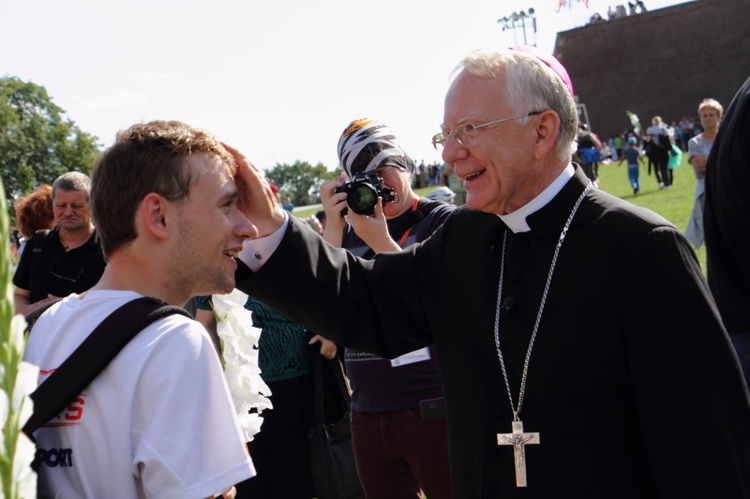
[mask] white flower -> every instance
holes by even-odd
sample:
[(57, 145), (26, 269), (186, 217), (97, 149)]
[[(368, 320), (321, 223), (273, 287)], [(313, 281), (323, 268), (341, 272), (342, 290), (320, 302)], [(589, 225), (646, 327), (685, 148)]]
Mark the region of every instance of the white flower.
[(10, 327), (8, 339), (8, 344), (19, 357), (22, 356), (25, 346), (25, 336), (24, 334), (27, 323), (23, 315), (18, 314), (13, 316), (10, 323)]
[[(248, 296), (236, 289), (232, 293), (225, 295), (212, 295), (212, 303), (217, 322), (217, 333), (222, 341), (222, 353), (226, 378), (244, 438), (249, 442), (260, 430), (263, 421), (259, 414), (264, 410), (273, 408), (269, 398), (272, 392), (260, 376), (257, 347), (261, 332), (259, 328), (252, 326), (252, 313), (244, 307)], [(248, 413), (253, 408), (253, 414)]]
[[(8, 417), (9, 411), (9, 399), (6, 392), (4, 390), (0, 390), (0, 425), (4, 425), (4, 424)], [(0, 380), (4, 380), (5, 374), (5, 367), (0, 363)], [(4, 449), (4, 433), (0, 432), (0, 443), (3, 443), (0, 447), (0, 449)]]
[[(13, 289), (10, 279), (11, 258), (8, 243), (0, 246), (0, 394), (0, 465), (0, 494), (6, 499), (31, 499), (36, 497), (36, 474), (29, 468), (36, 450), (34, 445), (20, 430), (32, 413), (32, 402), (27, 395), (37, 387), (38, 368), (21, 361), (25, 345), (24, 330), (27, 324), (22, 316), (13, 314)], [(9, 225), (6, 210), (0, 210), (0, 237), (7, 242)], [(0, 206), (6, 206), (5, 191), (0, 180)]]
[(23, 499), (31, 499), (37, 497), (37, 475), (31, 468), (30, 464), (34, 458), (36, 450), (35, 444), (21, 431), (18, 438), (13, 468), (13, 477), (14, 483), (18, 484), (19, 497)]
[(38, 381), (39, 371), (38, 367), (27, 362), (21, 362), (16, 380), (16, 384), (13, 396), (13, 409), (16, 413), (20, 408), (21, 414), (19, 424), (24, 426), (33, 413), (33, 402), (28, 395), (36, 389)]
[[(15, 377), (13, 393), (9, 394), (4, 391), (0, 391), (0, 422), (4, 426), (11, 417), (18, 428), (22, 428), (31, 416), (33, 412), (33, 402), (28, 395), (37, 388), (39, 368), (21, 360), (25, 344), (24, 331), (26, 323), (22, 316), (16, 315), (11, 320), (6, 342), (4, 346), (10, 354), (7, 358), (12, 358), (10, 366), (0, 365), (3, 380), (6, 375)], [(23, 432), (19, 432), (15, 443), (6, 442), (3, 434), (2, 445), (4, 450), (14, 450), (11, 469), (6, 469), (3, 480), (9, 479), (12, 485), (13, 497), (30, 499), (36, 497), (37, 476), (30, 466), (36, 451), (36, 446)], [(6, 449), (6, 445), (10, 445), (10, 449)]]

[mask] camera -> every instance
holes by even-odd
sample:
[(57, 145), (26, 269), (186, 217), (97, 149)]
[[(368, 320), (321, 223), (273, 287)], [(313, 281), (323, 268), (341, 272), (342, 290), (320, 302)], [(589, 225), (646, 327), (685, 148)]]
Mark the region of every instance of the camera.
[(381, 196), (383, 204), (395, 201), (396, 197), (394, 189), (383, 186), (383, 178), (374, 174), (365, 174), (356, 176), (349, 182), (335, 189), (334, 193), (347, 192), (347, 205), (353, 212), (363, 215), (370, 215), (374, 213), (374, 208), (377, 203), (377, 198)]

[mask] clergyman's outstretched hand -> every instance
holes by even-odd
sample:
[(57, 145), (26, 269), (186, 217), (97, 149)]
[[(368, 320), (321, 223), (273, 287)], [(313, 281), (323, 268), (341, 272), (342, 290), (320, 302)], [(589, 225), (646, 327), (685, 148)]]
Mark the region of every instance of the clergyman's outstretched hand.
[(261, 171), (236, 149), (223, 143), (221, 144), (234, 156), (237, 166), (237, 171), (235, 175), (235, 181), (239, 192), (238, 204), (239, 208), (252, 222), (258, 230), (258, 237), (264, 237), (276, 231), (287, 220), (283, 209), (279, 204), (276, 196)]

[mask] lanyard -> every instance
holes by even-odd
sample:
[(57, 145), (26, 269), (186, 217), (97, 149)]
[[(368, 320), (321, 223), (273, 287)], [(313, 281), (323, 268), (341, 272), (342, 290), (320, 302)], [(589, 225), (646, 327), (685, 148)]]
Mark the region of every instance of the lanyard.
[[(410, 233), (413, 226), (412, 224), (402, 236), (400, 241), (399, 246), (403, 249), (407, 239), (410, 234)], [(412, 213), (416, 211), (418, 207), (419, 198), (418, 200), (418, 198), (414, 200), (412, 208)]]

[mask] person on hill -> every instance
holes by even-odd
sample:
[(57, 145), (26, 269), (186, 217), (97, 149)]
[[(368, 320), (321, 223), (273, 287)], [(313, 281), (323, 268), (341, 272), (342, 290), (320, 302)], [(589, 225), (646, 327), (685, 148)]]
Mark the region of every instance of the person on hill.
[(640, 192), (639, 175), (639, 166), (643, 161), (640, 150), (636, 148), (637, 140), (634, 136), (628, 139), (628, 147), (623, 151), (623, 155), (618, 163), (619, 167), (626, 159), (628, 166), (628, 177), (630, 184), (633, 189), (633, 194), (636, 195)]
[(574, 158), (581, 166), (587, 177), (592, 181), (594, 186), (598, 188), (598, 169), (601, 158), (601, 151), (603, 146), (599, 138), (589, 130), (587, 124), (583, 123), (580, 126), (580, 131), (577, 137), (577, 142), (578, 146)]
[(701, 133), (689, 140), (688, 145), (688, 161), (693, 167), (696, 177), (696, 183), (693, 208), (685, 232), (686, 237), (696, 248), (700, 248), (704, 241), (703, 210), (705, 202), (705, 178), (707, 161), (719, 128), (723, 112), (723, 108), (719, 102), (713, 99), (704, 99), (699, 106), (698, 111), (703, 129)]
[(651, 156), (654, 166), (654, 170), (658, 185), (659, 190), (666, 188), (670, 188), (672, 184), (672, 178), (668, 166), (669, 156), (671, 149), (671, 144), (668, 132), (668, 128), (659, 115), (652, 118), (652, 125), (646, 129), (646, 133), (650, 138), (649, 140), (652, 145)]

